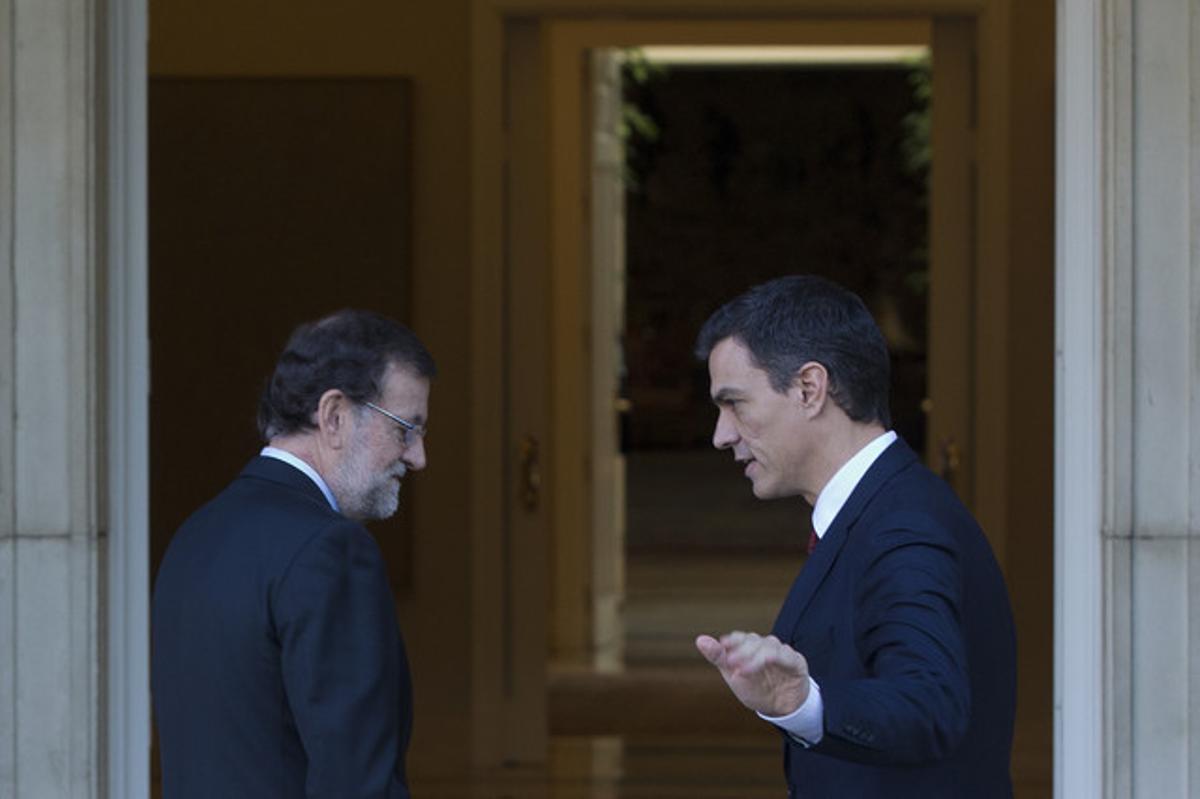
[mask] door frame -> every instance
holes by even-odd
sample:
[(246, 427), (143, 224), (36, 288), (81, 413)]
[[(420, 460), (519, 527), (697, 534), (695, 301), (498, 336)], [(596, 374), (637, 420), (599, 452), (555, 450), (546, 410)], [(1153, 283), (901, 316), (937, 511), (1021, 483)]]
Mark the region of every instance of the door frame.
[[(1004, 0), (866, 0), (853, 9), (816, 0), (767, 0), (735, 7), (719, 0), (682, 3), (665, 0), (474, 0), (472, 7), (472, 312), (473, 380), (477, 396), (496, 396), (504, 387), (496, 364), (502, 363), (503, 295), (506, 237), (503, 179), (507, 168), (504, 106), (506, 37), (511, 24), (540, 26), (548, 22), (662, 19), (734, 22), (754, 18), (800, 19), (839, 16), (869, 17), (954, 16), (973, 22), (978, 38), (979, 79), (990, 100), (980, 111), (978, 151), (981, 155), (979, 181), (989, 186), (978, 206), (977, 293), (990, 301), (978, 309), (980, 329), (1001, 332), (1009, 315), (1010, 292), (1005, 270), (991, 267), (1007, 263), (1009, 215), (1008, 157), (1001, 130), (1009, 115), (1008, 67), (1005, 61), (1010, 14)], [(1009, 379), (1008, 347), (1003, 335), (992, 332), (977, 340), (974, 379), (979, 404), (973, 431), (977, 469), (974, 483), (995, 489), (976, 503), (976, 514), (986, 529), (1008, 530), (1007, 486), (1009, 422), (1004, 398)], [(505, 420), (499, 408), (477, 404), (472, 418), (475, 423), (473, 502), (476, 510), (474, 572), (476, 629), (489, 629), (496, 601), (502, 599), (501, 559), (488, 557), (501, 533), (504, 480), (497, 478), (510, 458), (505, 441)], [(1064, 658), (1061, 634), (1056, 637), (1055, 741), (1054, 776), (1057, 795), (1093, 793), (1082, 776), (1091, 764), (1103, 762), (1101, 747), (1093, 743), (1092, 708), (1081, 708), (1082, 691), (1062, 692)], [(1073, 640), (1101, 647), (1100, 630), (1066, 598), (1056, 579), (1054, 603), (1059, 621), (1056, 632), (1075, 624)], [(1078, 325), (1063, 332), (1062, 307), (1058, 309), (1060, 376), (1065, 352), (1089, 354), (1095, 341)], [(1081, 0), (1060, 0), (1060, 43), (1066, 26), (1087, 28), (1096, 14)], [(476, 748), (481, 763), (504, 759), (494, 731), (476, 727)], [(1056, 475), (1086, 473), (1075, 451), (1065, 451), (1060, 442), (1055, 455)], [(1060, 101), (1064, 75), (1078, 83), (1091, 74), (1059, 52), (1058, 59)], [(1094, 595), (1100, 591), (1100, 568), (1075, 577)], [(1056, 562), (1065, 556), (1062, 514), (1055, 525)], [(544, 552), (548, 541), (544, 538), (511, 542), (517, 547)], [(552, 444), (560, 459), (575, 452), (567, 439)], [(1055, 427), (1061, 443), (1064, 412), (1061, 402), (1056, 405)], [(484, 707), (503, 707), (503, 698), (479, 694)], [(552, 289), (552, 301), (580, 302), (562, 293), (560, 284)], [(1075, 501), (1099, 502), (1094, 486)], [(1077, 125), (1070, 136), (1071, 143), (1091, 135)], [(1056, 267), (1060, 281), (1066, 271), (1061, 248)], [(1092, 707), (1102, 703), (1099, 690), (1089, 693)], [(1056, 109), (1062, 145), (1063, 108)], [(1085, 741), (1069, 749), (1060, 746), (1063, 740)], [(487, 666), (484, 656), (473, 663), (476, 670)], [(1059, 239), (1064, 231), (1060, 204)], [(1059, 203), (1064, 188), (1060, 170)], [(552, 470), (562, 466), (551, 456)], [(560, 353), (558, 363), (571, 363)]]
[(98, 117), (107, 137), (98, 147), (108, 172), (99, 201), (104, 211), (104, 279), (97, 280), (97, 307), (104, 309), (106, 357), (101, 379), (105, 381), (106, 417), (107, 526), (102, 541), (107, 544), (105, 585), (106, 663), (101, 664), (106, 700), (102, 704), (107, 766), (98, 773), (111, 797), (150, 797), (151, 711), (149, 676), (150, 633), (149, 520), (149, 350), (148, 327), (147, 76), (148, 0), (109, 0), (96, 35), (107, 70)]
[[(977, 197), (971, 175), (976, 163), (973, 59), (975, 36), (972, 19), (959, 17), (948, 20), (865, 18), (713, 21), (707, 20), (545, 20), (542, 25), (548, 85), (547, 150), (550, 154), (548, 241), (553, 302), (547, 307), (552, 345), (549, 373), (553, 375), (553, 489), (549, 547), (552, 553), (550, 638), (551, 656), (572, 664), (590, 662), (597, 621), (594, 593), (576, 587), (605, 582), (594, 562), (602, 533), (598, 503), (604, 490), (603, 444), (595, 429), (607, 406), (586, 365), (603, 347), (596, 339), (608, 333), (594, 316), (597, 270), (586, 255), (595, 245), (590, 236), (592, 209), (579, 198), (595, 195), (590, 154), (594, 131), (587, 129), (588, 53), (649, 42), (666, 45), (720, 44), (753, 46), (916, 45), (927, 47), (945, 67), (934, 70), (935, 94), (945, 99), (934, 106), (932, 125), (939, 152), (931, 170), (930, 249), (930, 328), (943, 334), (931, 337), (929, 353), (929, 429), (925, 448), (932, 466), (940, 459), (937, 442), (955, 442), (962, 454), (955, 486), (970, 508), (977, 500), (971, 482), (976, 426), (973, 366), (977, 347), (973, 321), (973, 289), (978, 280), (974, 208)], [(985, 525), (1001, 563), (1007, 550), (1002, 527)], [(997, 487), (990, 482), (978, 494), (982, 504), (994, 499)], [(521, 165), (528, 172), (541, 163)], [(512, 261), (528, 265), (528, 257)]]
[[(1103, 562), (1100, 541), (1103, 472), (1098, 447), (1104, 433), (1102, 372), (1105, 319), (1097, 295), (1107, 273), (1105, 201), (1111, 200), (1112, 156), (1101, 147), (1130, 116), (1127, 109), (1112, 114), (1106, 102), (1116, 93), (1105, 72), (1117, 47), (1100, 19), (1109, 3), (1098, 9), (1090, 0), (1058, 0), (1057, 43), (1056, 277), (1055, 524), (1055, 796), (1101, 795), (1105, 765), (1104, 685)], [(148, 407), (146, 142), (145, 127), (147, 0), (112, 0), (105, 11), (108, 76), (107, 216), (102, 223), (108, 235), (107, 280), (95, 283), (107, 315), (109, 512), (107, 678), (107, 778), (110, 796), (148, 796), (149, 764)], [(520, 17), (553, 15), (674, 13), (681, 5), (667, 0), (580, 3), (569, 0), (471, 0), (472, 95), (471, 379), (477, 399), (472, 406), (472, 570), (474, 631), (484, 630), (502, 583), (500, 560), (487, 560), (502, 529), (504, 460), (503, 410), (489, 399), (502, 390), (500, 350), (503, 221), (501, 92), (505, 25)], [(492, 658), (479, 654), (472, 663), (475, 714), (480, 722), (472, 740), (475, 762), (496, 763), (499, 704), (494, 685), (477, 677)], [(758, 0), (750, 10), (760, 14), (828, 11), (830, 2)], [(954, 11), (978, 17), (986, 2), (926, 2), (927, 13)], [(694, 0), (686, 7), (697, 13), (730, 13), (726, 2)], [(862, 4), (878, 14), (915, 4), (877, 1)]]
[(1113, 683), (1114, 646), (1104, 588), (1110, 578), (1103, 548), (1106, 488), (1117, 475), (1113, 448), (1120, 449), (1114, 384), (1105, 385), (1104, 375), (1121, 361), (1123, 345), (1107, 339), (1129, 321), (1116, 312), (1113, 289), (1122, 294), (1129, 288), (1108, 285), (1118, 259), (1116, 199), (1124, 196), (1117, 145), (1133, 119), (1132, 108), (1117, 105), (1119, 41), (1110, 18), (1115, 3), (1090, 0), (1058, 0), (1056, 37), (1055, 376), (1055, 552), (1054, 796), (1103, 796), (1116, 762), (1110, 747), (1115, 738), (1113, 705), (1121, 699)]

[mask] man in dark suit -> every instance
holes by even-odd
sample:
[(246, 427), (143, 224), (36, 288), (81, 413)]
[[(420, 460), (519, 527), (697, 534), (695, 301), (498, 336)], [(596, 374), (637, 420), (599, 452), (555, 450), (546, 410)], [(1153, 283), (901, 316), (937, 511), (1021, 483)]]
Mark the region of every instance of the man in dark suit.
[(1015, 638), (1007, 589), (990, 548), (978, 525), (945, 484), (921, 465), (911, 450), (888, 429), (889, 356), (882, 334), (857, 296), (821, 278), (795, 275), (758, 286), (719, 309), (699, 333), (697, 355), (709, 363), (712, 397), (719, 410), (713, 445), (732, 451), (760, 499), (801, 496), (813, 506), (814, 549), (787, 596), (770, 636), (744, 632), (697, 637), (697, 648), (719, 670), (736, 697), (783, 731), (785, 771), (790, 797), (1010, 797), (1009, 764), (1015, 708)]
[(394, 321), (370, 312), (344, 311), (296, 329), (282, 354), (260, 402), (259, 427), (267, 446), (221, 494), (193, 514), (173, 537), (156, 578), (152, 612), (152, 689), (160, 743), (164, 793), (167, 799), (305, 797), (398, 799), (409, 796), (404, 768), (412, 714), (409, 669), (380, 550), (361, 522), (388, 517), (397, 511), (402, 477), (425, 466), (424, 432), (434, 360), (414, 334)]

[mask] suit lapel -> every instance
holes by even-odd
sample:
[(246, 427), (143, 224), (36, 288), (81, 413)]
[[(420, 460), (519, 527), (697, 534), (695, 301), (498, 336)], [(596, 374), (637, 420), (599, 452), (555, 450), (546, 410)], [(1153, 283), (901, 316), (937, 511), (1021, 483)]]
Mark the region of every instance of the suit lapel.
[(793, 639), (796, 627), (813, 597), (828, 576), (847, 542), (856, 522), (869, 502), (895, 474), (915, 460), (915, 453), (900, 439), (896, 439), (876, 460), (864, 475), (832, 522), (829, 528), (793, 583), (773, 627), (773, 635), (785, 642)]

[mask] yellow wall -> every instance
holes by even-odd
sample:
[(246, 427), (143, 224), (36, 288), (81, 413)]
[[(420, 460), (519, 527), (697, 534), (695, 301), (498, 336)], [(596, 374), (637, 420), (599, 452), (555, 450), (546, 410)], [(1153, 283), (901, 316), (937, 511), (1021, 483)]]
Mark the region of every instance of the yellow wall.
[(337, 4), (289, 0), (213, 0), (199, 4), (150, 0), (149, 70), (152, 76), (406, 76), (412, 81), (412, 311), (409, 323), (433, 351), (441, 370), (432, 393), (429, 469), (405, 485), (414, 517), (414, 594), (399, 609), (414, 671), (417, 708), (410, 767), (416, 773), (457, 767), (469, 754), (463, 740), (469, 726), (469, 697), (465, 675), (470, 661), (468, 559), (469, 514), (465, 494), (468, 484), (468, 352), (467, 323), (469, 220), (469, 1), (455, 0), (422, 3), (387, 0), (350, 0)]

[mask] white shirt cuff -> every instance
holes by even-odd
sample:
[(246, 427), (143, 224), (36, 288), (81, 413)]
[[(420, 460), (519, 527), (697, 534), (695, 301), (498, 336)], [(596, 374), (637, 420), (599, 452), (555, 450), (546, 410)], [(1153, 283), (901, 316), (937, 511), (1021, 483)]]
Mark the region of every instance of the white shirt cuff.
[(786, 716), (774, 717), (759, 713), (759, 717), (781, 728), (805, 747), (816, 745), (823, 738), (823, 703), (819, 686), (810, 676), (809, 680), (810, 690), (808, 696), (799, 708)]

